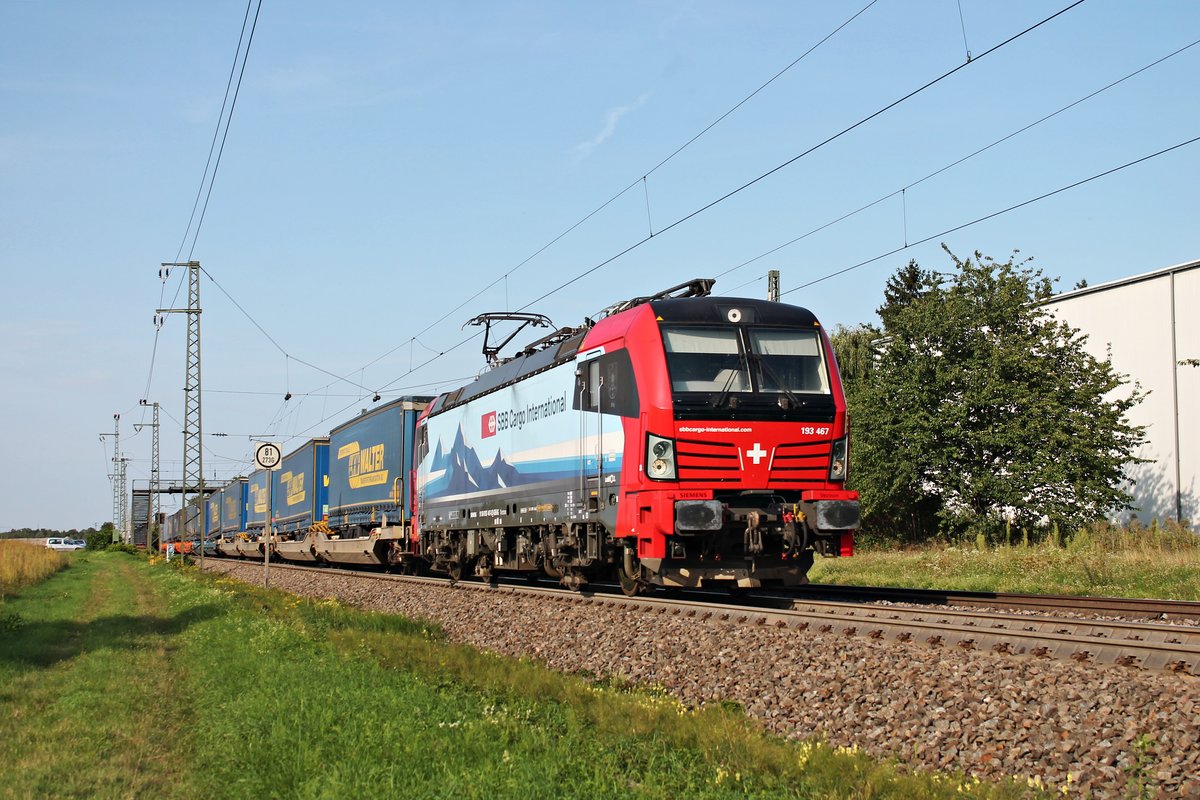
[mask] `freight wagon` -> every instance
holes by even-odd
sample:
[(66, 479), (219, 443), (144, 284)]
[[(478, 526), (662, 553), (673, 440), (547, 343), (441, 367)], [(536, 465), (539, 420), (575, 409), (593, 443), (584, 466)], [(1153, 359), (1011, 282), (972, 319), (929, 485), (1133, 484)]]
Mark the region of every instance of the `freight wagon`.
[(331, 430), (329, 441), (329, 500), (328, 535), (317, 544), (322, 559), (336, 563), (379, 565), (399, 562), (398, 555), (407, 548), (408, 536), (406, 526), (409, 513), (413, 446), (417, 419), (430, 397), (402, 397), (378, 408), (367, 411)]

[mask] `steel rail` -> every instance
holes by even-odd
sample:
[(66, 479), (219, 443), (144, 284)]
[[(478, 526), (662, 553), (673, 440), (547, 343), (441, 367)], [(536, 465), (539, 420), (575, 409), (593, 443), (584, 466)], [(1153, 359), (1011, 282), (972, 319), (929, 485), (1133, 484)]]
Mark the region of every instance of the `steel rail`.
[(1045, 595), (1014, 593), (923, 589), (888, 587), (810, 584), (796, 590), (796, 596), (803, 597), (813, 595), (819, 596), (876, 601), (1054, 611), (1074, 611), (1098, 614), (1109, 613), (1117, 615), (1157, 617), (1163, 619), (1200, 619), (1200, 602), (1190, 601), (1093, 596)]

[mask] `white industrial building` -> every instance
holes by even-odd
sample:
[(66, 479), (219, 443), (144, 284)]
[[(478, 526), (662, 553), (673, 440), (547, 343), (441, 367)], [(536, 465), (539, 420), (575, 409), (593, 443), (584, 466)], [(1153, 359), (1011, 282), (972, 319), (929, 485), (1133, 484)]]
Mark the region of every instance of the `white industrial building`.
[(1045, 304), (1052, 314), (1088, 336), (1087, 350), (1101, 360), (1111, 352), (1113, 366), (1150, 393), (1129, 415), (1132, 423), (1146, 426), (1146, 441), (1137, 455), (1148, 463), (1130, 465), (1127, 471), (1136, 510), (1132, 515), (1147, 523), (1153, 520), (1189, 520), (1196, 527), (1200, 521), (1200, 366), (1194, 366), (1200, 357), (1200, 261), (1192, 261), (1168, 268), (1058, 295)]

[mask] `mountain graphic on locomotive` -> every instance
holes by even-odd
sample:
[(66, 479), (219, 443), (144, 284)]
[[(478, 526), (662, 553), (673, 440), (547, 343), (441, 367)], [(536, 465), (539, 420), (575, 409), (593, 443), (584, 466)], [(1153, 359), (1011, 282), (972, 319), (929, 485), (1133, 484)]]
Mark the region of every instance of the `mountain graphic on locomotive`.
[(545, 573), (572, 587), (615, 576), (629, 595), (650, 587), (797, 585), (805, 582), (816, 552), (826, 556), (851, 555), (859, 517), (858, 493), (844, 489), (847, 469), (846, 407), (829, 340), (814, 315), (804, 308), (762, 300), (712, 297), (712, 279), (697, 279), (656, 294), (616, 304), (582, 327), (556, 331), (503, 362), (484, 346), (495, 365), (472, 383), (435, 398), (416, 419), (412, 519), (407, 541), (393, 541), (389, 561), (457, 576)]

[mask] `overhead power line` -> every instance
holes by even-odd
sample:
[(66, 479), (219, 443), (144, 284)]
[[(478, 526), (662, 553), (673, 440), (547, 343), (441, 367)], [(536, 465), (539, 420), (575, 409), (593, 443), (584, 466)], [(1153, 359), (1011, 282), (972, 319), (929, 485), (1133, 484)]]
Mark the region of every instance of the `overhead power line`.
[[(959, 71), (1010, 44), (1082, 4), (1085, 0), (1077, 0), (1062, 9), (993, 46), (969, 62), (959, 65), (928, 82), (788, 160), (716, 199), (676, 220), (655, 234), (646, 236), (517, 309), (523, 311), (564, 289), (581, 279), (605, 267), (654, 238), (699, 215), (821, 148), (869, 121), (937, 84)], [(409, 369), (391, 382), (376, 390), (381, 391), (459, 348), (479, 335), (475, 334), (457, 342), (418, 365)], [(335, 413), (316, 423), (306, 430), (310, 431), (341, 411)], [(641, 181), (640, 178), (624, 191)]]
[(850, 132), (943, 81), (963, 69), (974, 64), (1082, 4), (1086, 0), (1076, 0), (1075, 2), (993, 46), (968, 62), (958, 65), (847, 127), (721, 196), (677, 219), (652, 236), (647, 236), (614, 255), (580, 273), (517, 310), (523, 310), (551, 296), (645, 244), (649, 241), (705, 212), (813, 153)]
[(275, 347), (285, 358), (296, 361), (328, 376), (361, 389), (372, 394), (373, 390), (346, 377), (334, 373), (293, 355), (287, 352), (237, 300), (205, 269), (201, 267), (203, 273), (234, 305)]
[[(261, 8), (262, 0), (258, 0), (258, 5), (248, 40), (246, 40), (246, 28), (250, 10), (254, 0), (247, 0), (247, 4), (225, 92), (201, 178), (191, 212), (174, 261), (179, 262), (195, 219), (200, 199), (207, 183), (208, 191), (200, 218), (196, 225), (188, 260), (191, 259), (208, 204), (224, 147), (246, 64)], [(147, 399), (152, 382), (161, 325), (156, 324), (149, 371), (142, 399)], [(165, 307), (162, 301), (165, 296), (166, 276), (163, 274), (158, 308)], [(221, 137), (221, 146), (217, 154), (216, 165), (213, 165), (213, 154), (223, 127), (225, 132)], [(183, 283), (182, 278), (177, 285), (172, 307), (176, 302)], [(238, 76), (236, 87), (233, 91), (233, 103), (229, 102), (235, 72)], [(246, 45), (244, 54), (242, 44), (245, 39)], [(241, 70), (237, 71), (240, 59)], [(230, 110), (226, 115), (227, 104)]]
[[(542, 246), (508, 271), (451, 309), (406, 340), (363, 365), (363, 370), (391, 355), (407, 344), (418, 341), (419, 337), (501, 282), (575, 230), (669, 162), (837, 34), (879, 1), (871, 0), (788, 64), (639, 177)], [(286, 358), (291, 358), (331, 377), (370, 392), (367, 387), (290, 355), (267, 332), (209, 273), (204, 271), (216, 286)], [(407, 376), (477, 338), (480, 334), (474, 333), (460, 341), (373, 391), (377, 396)], [(352, 404), (323, 418), (308, 429), (308, 431), (354, 405)]]
[(365, 364), (364, 369), (394, 353), (406, 344), (422, 335), (503, 281), (588, 221), (631, 190), (644, 182), (651, 175), (673, 159), (824, 44), (877, 3), (879, 0), (872, 0), (844, 21), (767, 80), (752, 91), (644, 173), (565, 229), (506, 272), (420, 330), (412, 337)]
[(795, 287), (783, 293), (785, 295), (847, 273), (888, 257), (895, 255), (913, 247), (924, 244), (1032, 204), (1150, 160), (1200, 141), (1200, 135), (1190, 139), (1054, 190), (931, 235), (826, 275)]
[[(699, 215), (835, 140), (944, 80), (969, 65), (975, 63), (1037, 29), (1083, 3), (1084, 0), (1077, 1), (993, 46), (969, 62), (959, 65), (937, 77), (826, 139), (733, 190), (676, 220), (654, 235), (658, 236)], [(653, 236), (646, 236), (517, 309), (523, 311), (564, 289), (581, 279), (610, 264), (648, 242)], [(392, 382), (396, 382), (462, 346), (476, 336), (472, 336), (459, 341), (422, 363), (410, 369)], [(307, 430), (311, 430), (326, 420), (322, 420)], [(390, 385), (386, 383), (380, 390)]]
[[(878, 255), (874, 257), (800, 285), (781, 293), (787, 295), (829, 279), (833, 278), (920, 245), (1021, 208), (1137, 165), (1200, 141), (1200, 135), (1193, 138), (1094, 175), (970, 221), (963, 223)], [(447, 353), (460, 347), (472, 339), (477, 338), (478, 334), (460, 341), (410, 370), (406, 375), (436, 361)], [(351, 404), (310, 426), (304, 433), (309, 432), (325, 421), (340, 414), (353, 405)], [(760, 279), (756, 278), (741, 286), (748, 285)]]
[(730, 274), (858, 214), (921, 184), (1063, 113), (1200, 44), (1198, 39), (1062, 107), (995, 140), (990, 143), (931, 172), (901, 188), (879, 197), (857, 208), (736, 265), (716, 274), (715, 277), (720, 278)]
[[(200, 215), (197, 221), (188, 256), (186, 260), (191, 261), (208, 206), (228, 135), (233, 115), (235, 111), (245, 70), (261, 10), (262, 0), (258, 0), (253, 21), (242, 58), (237, 80), (221, 139), (220, 146), (217, 151), (217, 157), (212, 169), (212, 174), (208, 182), (208, 187)], [(249, 8), (248, 1), (247, 12)]]

